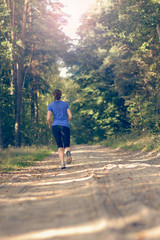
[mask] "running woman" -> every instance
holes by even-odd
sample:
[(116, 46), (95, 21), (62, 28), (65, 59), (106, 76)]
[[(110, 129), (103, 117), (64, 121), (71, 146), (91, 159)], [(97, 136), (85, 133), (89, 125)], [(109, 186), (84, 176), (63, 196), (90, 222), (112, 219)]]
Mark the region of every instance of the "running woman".
[[(50, 129), (51, 128), (52, 128), (52, 132), (54, 137), (57, 144), (59, 157), (61, 162), (61, 169), (64, 169), (65, 167), (64, 154), (64, 150), (65, 150), (67, 158), (66, 161), (69, 165), (72, 161), (70, 145), (70, 131), (69, 122), (72, 118), (72, 114), (70, 109), (68, 103), (65, 102), (60, 100), (62, 95), (62, 91), (58, 89), (56, 89), (53, 94), (54, 96), (54, 102), (50, 103), (48, 107), (47, 117), (47, 121)], [(50, 119), (52, 114), (53, 114), (54, 119), (52, 125)]]

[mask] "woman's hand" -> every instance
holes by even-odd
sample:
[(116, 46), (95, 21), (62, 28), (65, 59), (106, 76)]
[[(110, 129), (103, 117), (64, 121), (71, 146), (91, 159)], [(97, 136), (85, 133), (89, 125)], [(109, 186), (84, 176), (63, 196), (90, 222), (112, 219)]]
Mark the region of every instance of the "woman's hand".
[(72, 114), (70, 109), (67, 109), (68, 116), (68, 120), (69, 122), (72, 118)]

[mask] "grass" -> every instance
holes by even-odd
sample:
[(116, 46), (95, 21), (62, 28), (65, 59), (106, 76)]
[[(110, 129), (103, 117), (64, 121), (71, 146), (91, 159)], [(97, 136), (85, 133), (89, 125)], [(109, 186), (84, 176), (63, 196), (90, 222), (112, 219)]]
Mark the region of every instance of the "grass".
[(126, 135), (114, 137), (110, 137), (106, 140), (108, 141), (103, 141), (102, 144), (104, 144), (106, 146), (113, 148), (121, 148), (126, 150), (135, 151), (144, 151), (144, 152), (156, 150), (156, 151), (160, 151), (160, 136), (158, 135), (145, 134), (140, 136), (129, 134), (130, 135)]
[(43, 159), (51, 154), (54, 149), (55, 151), (54, 147), (44, 147), (46, 146), (39, 147), (35, 147), (31, 146), (33, 147), (26, 147), (16, 148), (10, 147), (6, 149), (1, 149), (0, 154), (0, 171), (3, 172), (11, 171), (15, 170), (19, 170), (31, 166), (35, 165), (35, 162), (43, 160)]
[[(31, 147), (27, 147), (15, 148), (11, 147), (6, 149), (1, 149), (0, 154), (0, 170), (1, 172), (5, 172), (27, 168), (27, 167), (35, 165), (36, 161), (40, 161), (51, 154), (53, 152), (51, 151), (56, 151), (56, 150), (55, 146), (45, 147), (46, 146), (38, 147), (33, 146)], [(160, 135), (154, 135), (146, 134), (139, 136), (131, 134), (127, 135), (117, 136), (112, 136), (108, 137), (108, 139), (101, 142), (101, 144), (102, 144), (108, 147), (115, 148), (120, 148), (131, 151), (160, 151)], [(98, 140), (96, 144), (100, 144)], [(91, 143), (94, 144), (96, 143)]]

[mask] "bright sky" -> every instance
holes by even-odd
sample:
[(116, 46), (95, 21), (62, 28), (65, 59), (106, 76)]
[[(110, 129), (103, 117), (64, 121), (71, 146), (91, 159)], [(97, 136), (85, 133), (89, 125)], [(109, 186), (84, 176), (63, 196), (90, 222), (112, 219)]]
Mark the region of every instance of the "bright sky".
[(88, 10), (92, 5), (96, 3), (96, 0), (60, 0), (60, 2), (64, 4), (65, 8), (64, 9), (65, 12), (70, 15), (70, 18), (68, 20), (68, 26), (64, 28), (65, 33), (70, 37), (74, 39), (76, 36), (76, 30), (78, 27), (80, 23), (79, 21), (82, 14)]

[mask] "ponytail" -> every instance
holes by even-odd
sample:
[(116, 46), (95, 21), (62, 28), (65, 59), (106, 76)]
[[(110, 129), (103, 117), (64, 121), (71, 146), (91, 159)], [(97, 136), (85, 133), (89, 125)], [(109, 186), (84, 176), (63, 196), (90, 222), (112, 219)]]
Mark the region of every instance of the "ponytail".
[(62, 91), (58, 89), (56, 89), (53, 94), (54, 96), (54, 100), (60, 100), (62, 93)]

